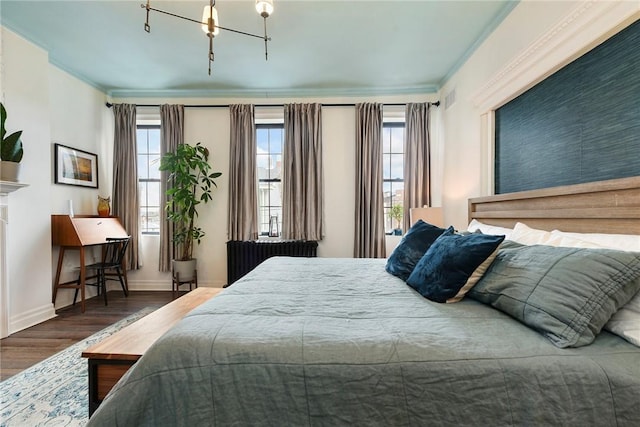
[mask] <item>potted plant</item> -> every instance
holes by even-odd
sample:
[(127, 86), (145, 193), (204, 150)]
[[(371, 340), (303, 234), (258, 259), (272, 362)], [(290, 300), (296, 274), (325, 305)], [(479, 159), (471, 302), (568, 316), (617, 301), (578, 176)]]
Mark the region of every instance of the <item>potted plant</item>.
[(218, 186), (213, 180), (221, 176), (221, 172), (211, 172), (211, 167), (208, 162), (209, 150), (199, 142), (194, 146), (187, 144), (179, 144), (175, 153), (168, 153), (163, 156), (159, 170), (169, 172), (168, 179), (171, 187), (166, 191), (167, 197), (166, 210), (168, 220), (175, 224), (173, 237), (174, 247), (173, 274), (181, 281), (189, 280), (194, 277), (196, 266), (196, 261), (193, 257), (193, 251), (194, 241), (199, 245), (206, 232), (195, 224), (195, 219), (198, 215), (197, 207), (201, 203), (206, 203), (212, 199), (212, 186)]
[(17, 178), (19, 170), (19, 164), (23, 156), (23, 147), (20, 138), (23, 131), (18, 131), (6, 136), (7, 131), (5, 127), (5, 123), (7, 118), (7, 113), (4, 105), (0, 102), (0, 179), (6, 181), (11, 181), (18, 182)]
[(391, 206), (389, 211), (389, 215), (391, 219), (396, 221), (397, 227), (393, 231), (393, 235), (402, 235), (402, 230), (401, 223), (403, 219), (403, 206), (398, 204)]

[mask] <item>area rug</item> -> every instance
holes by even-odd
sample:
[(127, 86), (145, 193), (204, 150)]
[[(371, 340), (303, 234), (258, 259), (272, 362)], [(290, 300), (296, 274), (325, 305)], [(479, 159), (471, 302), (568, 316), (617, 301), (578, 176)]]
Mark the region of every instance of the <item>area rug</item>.
[(49, 426), (85, 426), (88, 421), (88, 360), (81, 357), (82, 351), (155, 310), (154, 308), (148, 307), (102, 330), (10, 378), (0, 383), (0, 426), (18, 426), (22, 427)]

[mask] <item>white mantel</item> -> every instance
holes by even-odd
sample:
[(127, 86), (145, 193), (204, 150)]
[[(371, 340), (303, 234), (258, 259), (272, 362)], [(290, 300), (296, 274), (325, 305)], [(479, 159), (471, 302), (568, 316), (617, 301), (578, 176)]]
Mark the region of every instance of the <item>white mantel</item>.
[(18, 182), (6, 181), (0, 181), (0, 196), (5, 196), (12, 192), (25, 187), (29, 185), (27, 184)]
[(8, 337), (9, 313), (9, 275), (8, 268), (9, 264), (8, 259), (7, 240), (9, 225), (9, 194), (27, 186), (29, 184), (5, 181), (0, 181), (0, 338)]

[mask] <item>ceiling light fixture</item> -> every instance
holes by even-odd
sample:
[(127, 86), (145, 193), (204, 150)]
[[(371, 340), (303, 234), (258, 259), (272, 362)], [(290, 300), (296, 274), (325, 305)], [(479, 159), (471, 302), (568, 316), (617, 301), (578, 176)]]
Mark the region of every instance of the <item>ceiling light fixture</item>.
[(271, 39), (267, 34), (266, 18), (270, 16), (274, 9), (273, 4), (273, 0), (256, 0), (255, 5), (256, 10), (264, 20), (264, 35), (258, 35), (220, 26), (217, 11), (215, 8), (215, 0), (210, 0), (209, 5), (204, 6), (203, 15), (201, 20), (197, 20), (182, 16), (169, 12), (154, 8), (150, 6), (150, 0), (145, 4), (141, 4), (141, 8), (146, 9), (146, 20), (144, 26), (145, 31), (150, 33), (149, 16), (150, 11), (157, 12), (171, 16), (200, 24), (202, 29), (206, 34), (209, 39), (209, 48), (208, 57), (209, 65), (208, 72), (211, 76), (211, 64), (214, 60), (213, 45), (213, 38), (219, 34), (220, 30), (228, 31), (257, 38), (263, 39), (265, 47), (265, 60), (268, 60), (268, 43)]

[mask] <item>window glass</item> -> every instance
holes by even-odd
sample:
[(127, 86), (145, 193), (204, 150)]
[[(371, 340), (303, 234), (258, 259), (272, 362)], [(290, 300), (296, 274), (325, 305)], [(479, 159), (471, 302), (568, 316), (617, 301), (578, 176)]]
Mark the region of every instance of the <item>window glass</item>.
[(282, 171), (282, 150), (284, 139), (284, 133), (283, 124), (256, 124), (257, 162), (258, 188), (258, 223), (259, 235), (264, 236), (279, 237), (282, 227), (282, 185), (281, 181)]

